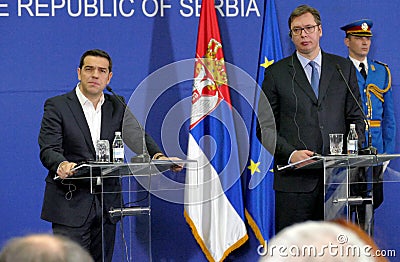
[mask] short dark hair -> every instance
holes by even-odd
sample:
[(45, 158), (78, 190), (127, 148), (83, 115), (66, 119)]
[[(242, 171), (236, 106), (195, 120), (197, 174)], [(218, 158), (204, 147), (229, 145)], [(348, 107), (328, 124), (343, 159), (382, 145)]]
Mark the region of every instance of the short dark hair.
[(109, 72), (112, 72), (112, 60), (109, 54), (106, 52), (102, 50), (98, 49), (93, 49), (85, 52), (81, 57), (79, 67), (81, 70), (84, 63), (84, 59), (88, 56), (102, 57), (106, 58), (109, 62), (109, 68), (108, 66)]
[(294, 19), (302, 15), (307, 13), (311, 13), (312, 14), (317, 25), (321, 25), (321, 21), (320, 14), (318, 10), (310, 6), (306, 5), (301, 5), (294, 9), (289, 18), (288, 21), (289, 30), (291, 30), (291, 24)]

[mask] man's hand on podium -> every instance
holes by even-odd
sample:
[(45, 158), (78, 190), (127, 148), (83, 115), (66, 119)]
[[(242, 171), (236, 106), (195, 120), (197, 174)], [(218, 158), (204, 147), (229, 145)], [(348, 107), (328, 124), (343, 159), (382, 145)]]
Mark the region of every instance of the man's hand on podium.
[[(312, 157), (316, 155), (316, 153), (312, 151), (308, 150), (297, 150), (291, 155), (290, 162), (290, 163), (294, 163), (305, 160)], [(310, 159), (312, 160), (302, 162), (295, 166), (298, 168), (305, 166), (311, 163), (317, 161), (313, 159)]]
[(77, 164), (73, 162), (72, 162), (65, 161), (61, 162), (57, 170), (57, 174), (60, 179), (64, 179), (72, 176), (77, 172), (74, 170), (72, 170)]
[(160, 160), (167, 160), (172, 162), (173, 163), (170, 168), (173, 172), (178, 172), (182, 171), (183, 167), (183, 164), (179, 163), (175, 163), (175, 161), (178, 162), (182, 160), (182, 159), (175, 157), (169, 157), (162, 155), (158, 157), (155, 159)]

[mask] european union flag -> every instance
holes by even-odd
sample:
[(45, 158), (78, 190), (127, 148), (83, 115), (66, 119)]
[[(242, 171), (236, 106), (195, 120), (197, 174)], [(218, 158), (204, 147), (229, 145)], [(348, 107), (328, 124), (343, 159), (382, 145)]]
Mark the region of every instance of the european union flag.
[[(262, 245), (274, 235), (274, 213), (274, 207), (273, 174), (273, 155), (264, 148), (257, 137), (256, 131), (257, 123), (257, 106), (261, 88), (257, 88), (255, 95), (254, 110), (250, 132), (250, 151), (246, 173), (247, 171), (246, 209), (245, 213), (247, 221), (254, 232), (257, 238)], [(259, 68), (257, 78), (258, 85), (261, 86), (263, 81), (265, 68), (266, 68), (283, 57), (278, 24), (274, 0), (267, 0), (265, 4), (262, 38), (261, 43), (259, 63)]]

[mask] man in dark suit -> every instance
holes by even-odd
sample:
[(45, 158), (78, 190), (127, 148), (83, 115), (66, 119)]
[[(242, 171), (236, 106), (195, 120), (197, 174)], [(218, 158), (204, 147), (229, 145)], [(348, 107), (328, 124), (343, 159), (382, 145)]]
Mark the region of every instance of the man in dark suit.
[[(289, 34), (296, 48), (296, 52), (272, 65), (266, 69), (262, 88), (271, 106), (275, 120), (277, 132), (275, 155), (275, 165), (285, 165), (312, 157), (315, 153), (329, 155), (329, 133), (342, 133), (346, 137), (351, 123), (356, 124), (358, 132), (360, 143), (364, 140), (364, 132), (365, 126), (362, 113), (348, 89), (345, 82), (347, 81), (358, 101), (360, 98), (354, 66), (345, 58), (323, 52), (320, 47), (319, 42), (322, 32), (322, 27), (319, 11), (307, 5), (300, 5), (293, 11), (288, 21), (290, 32)], [(274, 187), (276, 195), (276, 231), (295, 223), (310, 220), (322, 220), (324, 215), (323, 204), (323, 170), (319, 169), (279, 171), (275, 167)], [(346, 79), (344, 81), (338, 71), (339, 66)], [(265, 128), (261, 122), (261, 129)]]
[[(104, 230), (105, 261), (111, 261), (114, 247), (115, 231), (117, 219), (110, 217), (106, 212), (110, 207), (121, 206), (121, 198), (119, 194), (104, 194), (104, 215), (100, 199), (100, 194), (91, 194), (88, 180), (82, 179), (69, 180), (68, 178), (74, 175), (73, 168), (81, 161), (96, 160), (95, 145), (97, 140), (108, 140), (111, 146), (116, 131), (121, 131), (124, 122), (124, 135), (126, 128), (129, 133), (124, 136), (124, 141), (132, 150), (138, 153), (142, 153), (142, 130), (138, 128), (129, 128), (129, 121), (124, 121), (124, 116), (125, 106), (114, 96), (103, 93), (104, 88), (108, 85), (112, 77), (112, 61), (109, 55), (101, 50), (96, 49), (87, 51), (82, 55), (77, 73), (80, 81), (72, 92), (48, 99), (45, 103), (39, 138), (40, 152), (40, 158), (43, 164), (49, 171), (46, 180), (46, 186), (41, 218), (52, 223), (53, 233), (64, 235), (79, 243), (88, 250), (96, 261), (102, 261), (102, 226)], [(166, 158), (152, 138), (146, 136), (147, 151), (153, 158), (160, 159)], [(118, 179), (105, 179), (102, 186), (106, 188), (117, 189), (121, 186)], [(60, 179), (53, 179), (57, 174)]]

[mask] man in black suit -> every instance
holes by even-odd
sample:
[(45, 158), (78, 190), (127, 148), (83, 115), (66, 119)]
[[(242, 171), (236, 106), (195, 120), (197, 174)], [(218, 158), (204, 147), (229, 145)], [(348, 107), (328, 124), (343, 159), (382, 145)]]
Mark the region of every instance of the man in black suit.
[[(323, 154), (329, 154), (329, 133), (342, 133), (346, 137), (351, 123), (356, 123), (360, 144), (364, 139), (365, 126), (362, 113), (348, 89), (345, 82), (347, 81), (357, 100), (361, 101), (354, 66), (345, 58), (323, 52), (320, 47), (319, 40), (323, 33), (319, 11), (307, 5), (300, 5), (293, 11), (288, 21), (290, 32), (289, 34), (296, 48), (296, 52), (272, 65), (266, 69), (262, 89), (268, 99), (274, 115), (277, 132), (275, 155), (275, 165), (287, 165), (311, 157), (316, 153)], [(274, 187), (276, 195), (276, 231), (295, 223), (310, 220), (323, 220), (323, 170), (319, 169), (279, 171), (275, 167)], [(264, 123), (260, 122), (262, 132), (267, 132)], [(346, 80), (341, 77), (338, 71), (338, 66), (342, 71)]]
[[(77, 180), (68, 180), (74, 173), (73, 168), (80, 162), (96, 159), (95, 146), (97, 139), (108, 140), (111, 146), (116, 131), (121, 131), (124, 121), (124, 142), (135, 152), (142, 153), (142, 130), (138, 128), (132, 128), (128, 125), (134, 125), (134, 121), (126, 121), (129, 117), (124, 116), (125, 106), (114, 96), (103, 93), (104, 88), (108, 85), (112, 77), (112, 61), (109, 55), (101, 50), (96, 49), (87, 51), (82, 55), (77, 73), (80, 81), (71, 92), (48, 99), (45, 103), (39, 138), (40, 152), (40, 158), (43, 164), (49, 171), (46, 180), (46, 186), (41, 218), (52, 223), (53, 233), (64, 235), (79, 243), (88, 250), (96, 261), (102, 261), (102, 226), (104, 230), (105, 261), (111, 261), (113, 252), (117, 219), (110, 217), (106, 212), (110, 207), (121, 206), (121, 198), (119, 194), (104, 194), (104, 215), (100, 199), (100, 194), (91, 194), (88, 180), (83, 179)], [(148, 153), (155, 159), (166, 159), (155, 142), (150, 136), (146, 136), (146, 144)], [(105, 179), (102, 186), (106, 188), (117, 189), (121, 186), (118, 179)], [(61, 179), (53, 180), (56, 175)]]

